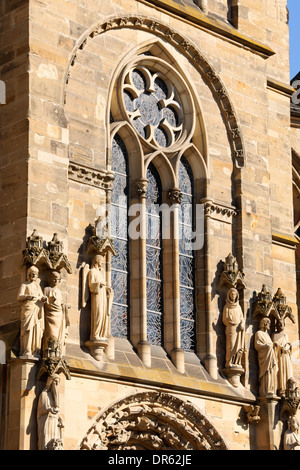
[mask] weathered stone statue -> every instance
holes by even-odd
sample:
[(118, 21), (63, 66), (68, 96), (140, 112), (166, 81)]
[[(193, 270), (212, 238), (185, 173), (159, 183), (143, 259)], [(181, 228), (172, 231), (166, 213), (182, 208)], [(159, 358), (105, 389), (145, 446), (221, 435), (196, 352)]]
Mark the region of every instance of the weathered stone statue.
[(58, 286), (61, 280), (60, 272), (52, 271), (50, 279), (50, 286), (44, 289), (44, 294), (47, 299), (45, 305), (45, 329), (43, 339), (43, 351), (49, 347), (49, 341), (57, 341), (61, 353), (63, 353), (67, 331), (67, 328), (70, 324), (68, 316), (68, 306), (64, 305), (61, 291)]
[(288, 420), (288, 428), (284, 435), (284, 450), (300, 450), (300, 439), (298, 434), (299, 428), (299, 423), (296, 417), (295, 416), (291, 416)]
[(241, 366), (244, 349), (244, 338), (245, 322), (242, 310), (239, 301), (239, 294), (236, 288), (230, 288), (227, 294), (226, 303), (223, 309), (223, 322), (226, 328), (225, 330), (226, 338), (226, 362), (225, 367)]
[(39, 396), (37, 412), (38, 434), (38, 450), (52, 450), (63, 449), (63, 435), (62, 430), (64, 426), (63, 420), (60, 414), (59, 393), (59, 387), (60, 379), (56, 374), (48, 377), (45, 388), (44, 389)]
[(255, 335), (254, 345), (258, 354), (259, 370), (259, 380), (260, 384), (259, 389), (259, 393), (261, 397), (276, 395), (277, 389), (277, 373), (278, 369), (275, 355), (273, 342), (268, 332), (270, 328), (270, 319), (265, 317), (260, 321), (259, 328)]
[(27, 281), (20, 287), (17, 299), (22, 303), (21, 310), (20, 348), (20, 356), (29, 356), (40, 355), (42, 342), (42, 338), (44, 327), (44, 304), (46, 299), (40, 286), (39, 273), (38, 267), (32, 266), (28, 269), (27, 277)]
[(93, 259), (91, 268), (89, 274), (89, 289), (91, 293), (91, 331), (90, 340), (97, 340), (103, 338), (107, 338), (109, 317), (110, 313), (110, 307), (112, 300), (112, 296), (113, 294), (111, 288), (107, 286), (106, 279), (106, 274), (104, 266), (105, 260), (105, 256), (101, 255), (96, 255)]
[(292, 346), (289, 340), (288, 336), (285, 331), (285, 321), (286, 320), (282, 319), (277, 321), (275, 334), (274, 332), (273, 336), (273, 340), (275, 351), (276, 359), (278, 367), (278, 396), (284, 396), (287, 388), (288, 381), (293, 378), (293, 369), (291, 355), (292, 350)]

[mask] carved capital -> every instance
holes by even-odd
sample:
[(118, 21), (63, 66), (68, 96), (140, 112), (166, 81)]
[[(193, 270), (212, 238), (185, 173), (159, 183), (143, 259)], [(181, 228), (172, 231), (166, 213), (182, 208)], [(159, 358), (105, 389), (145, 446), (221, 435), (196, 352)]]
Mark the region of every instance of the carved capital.
[(182, 193), (180, 189), (179, 188), (175, 188), (171, 190), (170, 190), (168, 194), (168, 198), (169, 198), (172, 204), (181, 204), (182, 200)]
[(135, 182), (137, 194), (141, 197), (145, 197), (146, 195), (148, 183), (148, 179), (144, 178), (142, 178), (135, 181)]

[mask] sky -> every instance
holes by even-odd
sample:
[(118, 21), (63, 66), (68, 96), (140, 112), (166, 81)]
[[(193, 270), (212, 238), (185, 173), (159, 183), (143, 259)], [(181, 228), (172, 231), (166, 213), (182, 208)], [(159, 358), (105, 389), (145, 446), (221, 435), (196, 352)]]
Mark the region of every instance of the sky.
[(300, 0), (288, 0), (289, 17), (290, 35), (290, 78), (292, 79), (300, 70)]

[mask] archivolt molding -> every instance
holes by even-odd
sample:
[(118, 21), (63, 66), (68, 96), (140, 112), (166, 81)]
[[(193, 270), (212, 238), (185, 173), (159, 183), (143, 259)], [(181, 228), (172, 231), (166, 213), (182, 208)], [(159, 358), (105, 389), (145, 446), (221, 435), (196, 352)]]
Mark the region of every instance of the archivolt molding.
[(141, 393), (129, 396), (111, 406), (99, 415), (79, 445), (80, 450), (227, 450), (225, 443), (216, 430), (210, 423), (195, 407), (192, 403), (184, 401), (177, 397), (165, 393), (153, 391)]
[(110, 30), (124, 28), (137, 28), (151, 32), (162, 37), (193, 61), (212, 89), (219, 102), (228, 127), (235, 163), (237, 168), (243, 167), (245, 162), (244, 146), (238, 121), (233, 105), (225, 87), (220, 78), (214, 69), (191, 41), (185, 38), (177, 31), (166, 24), (150, 18), (141, 16), (125, 16), (123, 17), (111, 18), (110, 20), (92, 27), (80, 38), (73, 50), (66, 71), (64, 82), (64, 103), (66, 100), (66, 89), (71, 71), (71, 67), (75, 64), (78, 51), (84, 49), (89, 37), (93, 38)]

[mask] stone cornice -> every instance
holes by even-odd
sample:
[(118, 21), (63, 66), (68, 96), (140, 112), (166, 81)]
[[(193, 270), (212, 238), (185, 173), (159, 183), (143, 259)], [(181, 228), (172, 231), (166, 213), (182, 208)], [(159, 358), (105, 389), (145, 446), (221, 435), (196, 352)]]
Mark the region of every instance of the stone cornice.
[(267, 77), (267, 88), (271, 90), (275, 91), (286, 96), (290, 98), (294, 93), (295, 89), (290, 85), (269, 77)]
[(296, 248), (299, 243), (298, 239), (294, 236), (278, 233), (272, 233), (272, 243), (277, 245), (292, 249), (296, 249)]
[(210, 16), (206, 15), (195, 5), (180, 4), (174, 0), (138, 0), (141, 2), (148, 5), (154, 6), (161, 11), (166, 10), (176, 16), (178, 16), (185, 21), (191, 23), (195, 26), (202, 29), (219, 36), (241, 47), (246, 48), (254, 53), (258, 54), (265, 58), (268, 58), (276, 53), (268, 46), (245, 35), (240, 32), (233, 26), (222, 22)]

